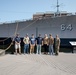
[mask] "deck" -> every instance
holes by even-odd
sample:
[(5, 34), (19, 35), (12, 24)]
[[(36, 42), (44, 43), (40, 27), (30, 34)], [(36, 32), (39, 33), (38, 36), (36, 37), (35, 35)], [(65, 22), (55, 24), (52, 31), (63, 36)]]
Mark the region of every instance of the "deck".
[(33, 54), (26, 54), (24, 55), (25, 54), (18, 55), (20, 54), (16, 55), (7, 54), (5, 55), (0, 57), (0, 75), (76, 75), (76, 53), (72, 54), (73, 53), (60, 53), (59, 56), (45, 55), (41, 54), (43, 55)]

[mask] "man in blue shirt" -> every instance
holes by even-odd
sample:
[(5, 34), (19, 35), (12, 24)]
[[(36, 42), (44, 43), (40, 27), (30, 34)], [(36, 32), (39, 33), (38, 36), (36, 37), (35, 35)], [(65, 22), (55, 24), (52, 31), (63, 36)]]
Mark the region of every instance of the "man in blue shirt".
[(36, 44), (37, 48), (36, 52), (37, 54), (41, 54), (41, 50), (42, 40), (41, 34), (39, 34), (39, 35), (36, 39)]
[(30, 39), (30, 54), (33, 53), (34, 53), (35, 42), (35, 38), (33, 33)]
[(21, 54), (21, 45), (20, 47), (21, 40), (18, 33), (17, 35), (16, 33), (15, 41), (14, 39), (15, 43), (15, 51), (17, 55), (17, 49), (19, 49), (19, 54)]

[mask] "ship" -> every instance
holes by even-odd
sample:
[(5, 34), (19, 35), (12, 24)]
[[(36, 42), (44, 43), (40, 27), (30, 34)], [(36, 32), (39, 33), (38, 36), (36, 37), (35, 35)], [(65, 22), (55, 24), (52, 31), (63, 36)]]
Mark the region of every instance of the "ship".
[[(57, 13), (56, 13), (52, 15), (54, 16), (49, 17), (51, 16), (47, 16), (50, 14), (45, 14), (47, 13), (41, 15), (37, 14), (39, 15), (35, 14), (37, 15), (33, 15), (33, 19), (20, 21), (11, 22), (1, 23), (0, 26), (0, 45), (4, 44), (6, 45), (10, 43), (11, 41), (11, 39), (15, 37), (16, 33), (19, 33), (22, 40), (24, 38), (27, 33), (28, 33), (29, 37), (31, 37), (31, 34), (34, 34), (35, 38), (36, 36), (37, 38), (38, 34), (41, 34), (43, 38), (45, 33), (46, 34), (49, 36), (49, 34), (53, 34), (51, 35), (55, 38), (58, 33), (58, 35), (61, 41), (61, 47), (72, 47), (70, 43), (70, 41), (76, 41), (76, 15), (72, 15), (68, 14), (65, 16), (62, 14), (58, 13), (59, 12), (58, 10), (59, 6), (57, 3)], [(59, 14), (61, 15), (63, 16), (59, 16)], [(22, 43), (23, 45), (23, 42)]]
[[(20, 37), (22, 38), (28, 33), (30, 37), (32, 33), (33, 34), (34, 34), (36, 38), (38, 35), (39, 34), (43, 35), (41, 36), (44, 37), (44, 34), (49, 34), (47, 35), (52, 34), (55, 39), (56, 34), (60, 35), (59, 36), (63, 41), (63, 43), (66, 39), (70, 41), (73, 39), (76, 40), (76, 34), (75, 36), (76, 28), (76, 15), (70, 15), (72, 16), (57, 17), (50, 18), (44, 19), (29, 20), (25, 21), (19, 21), (12, 23), (6, 23), (0, 24), (0, 39), (3, 38), (10, 38), (11, 37), (12, 39), (13, 35), (14, 37), (15, 31), (20, 34)], [(65, 43), (65, 44), (69, 45), (66, 43)]]

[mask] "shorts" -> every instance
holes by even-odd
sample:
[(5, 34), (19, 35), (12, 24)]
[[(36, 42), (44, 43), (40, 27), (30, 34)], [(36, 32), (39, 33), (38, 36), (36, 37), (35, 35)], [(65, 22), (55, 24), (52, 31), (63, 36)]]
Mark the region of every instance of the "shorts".
[(15, 49), (20, 49), (21, 48), (20, 44), (15, 44)]

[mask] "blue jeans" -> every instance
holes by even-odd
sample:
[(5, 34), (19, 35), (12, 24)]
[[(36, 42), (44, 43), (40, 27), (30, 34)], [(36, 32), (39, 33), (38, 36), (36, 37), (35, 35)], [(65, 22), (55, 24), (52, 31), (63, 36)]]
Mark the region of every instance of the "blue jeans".
[(37, 54), (41, 54), (41, 45), (37, 45), (37, 49), (36, 52)]
[(29, 44), (24, 44), (24, 53), (28, 53), (29, 48)]
[(49, 53), (53, 55), (54, 54), (53, 45), (49, 45)]

